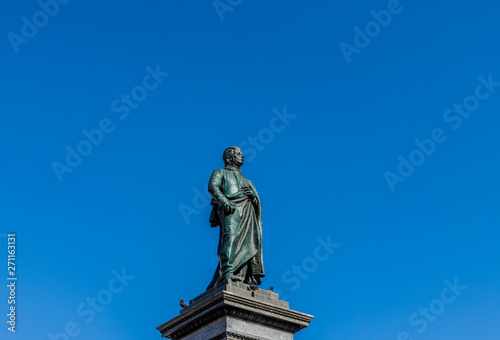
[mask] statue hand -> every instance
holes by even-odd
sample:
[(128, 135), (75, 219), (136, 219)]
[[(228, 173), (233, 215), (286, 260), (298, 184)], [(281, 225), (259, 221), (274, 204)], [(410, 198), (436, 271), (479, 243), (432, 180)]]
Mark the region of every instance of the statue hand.
[(234, 213), (235, 209), (233, 205), (228, 201), (226, 201), (222, 203), (223, 210), (226, 215), (230, 215), (230, 214)]
[(254, 193), (253, 190), (252, 190), (248, 187), (244, 187), (243, 190), (244, 194), (250, 198), (252, 200), (254, 200), (256, 198)]
[(249, 198), (254, 206), (256, 206), (258, 205), (258, 201), (257, 197), (254, 192), (253, 190), (248, 187), (244, 187), (243, 190), (244, 194)]

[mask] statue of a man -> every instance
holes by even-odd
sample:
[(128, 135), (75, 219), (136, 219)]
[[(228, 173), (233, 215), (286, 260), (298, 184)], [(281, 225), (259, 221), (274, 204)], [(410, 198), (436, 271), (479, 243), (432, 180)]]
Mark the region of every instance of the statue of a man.
[(212, 203), (213, 207), (210, 219), (211, 228), (220, 226), (220, 233), (218, 251), (219, 264), (212, 280), (207, 289), (214, 287), (219, 283), (229, 279), (235, 281), (249, 282), (257, 285), (261, 284), (261, 278), (265, 276), (263, 264), (262, 247), (262, 212), (260, 200), (256, 190), (252, 182), (244, 178), (240, 170), (245, 158), (238, 147), (230, 147), (222, 154), (226, 169), (216, 169), (212, 174), (208, 187), (208, 191), (213, 196)]

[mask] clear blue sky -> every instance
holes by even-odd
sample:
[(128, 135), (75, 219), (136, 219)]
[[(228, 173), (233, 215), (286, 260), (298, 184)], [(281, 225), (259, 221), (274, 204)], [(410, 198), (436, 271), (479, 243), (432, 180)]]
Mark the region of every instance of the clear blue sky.
[[(495, 340), (500, 338), (499, 163), (500, 83), (498, 1), (429, 2), (421, 0), (336, 2), (221, 0), (218, 13), (211, 1), (68, 1), (43, 7), (35, 0), (5, 3), (2, 13), (0, 42), (2, 89), (1, 151), (3, 155), (0, 242), (1, 251), (0, 332), (2, 339), (47, 339), (68, 329), (71, 339), (161, 339), (155, 327), (178, 314), (180, 297), (190, 300), (205, 290), (216, 266), (217, 230), (209, 228), (205, 190), (211, 170), (222, 166), (221, 154), (227, 146), (240, 145), (248, 158), (242, 173), (254, 182), (263, 202), (264, 261), (267, 274), (262, 287), (274, 286), (296, 310), (316, 316), (309, 328), (296, 334), (296, 339), (388, 340), (405, 339)], [(17, 233), (17, 334), (7, 331), (7, 238), (9, 231)], [(330, 241), (330, 249), (317, 248)]]

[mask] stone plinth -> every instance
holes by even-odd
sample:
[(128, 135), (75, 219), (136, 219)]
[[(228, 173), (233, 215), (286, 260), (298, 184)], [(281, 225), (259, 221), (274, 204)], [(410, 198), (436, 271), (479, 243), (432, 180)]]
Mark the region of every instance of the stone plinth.
[(308, 326), (313, 316), (295, 311), (289, 309), (288, 302), (280, 300), (278, 294), (262, 289), (251, 291), (246, 284), (229, 281), (211, 289), (190, 301), (189, 306), (181, 310), (179, 315), (157, 327), (163, 337), (178, 340), (288, 340), (293, 339), (293, 334)]

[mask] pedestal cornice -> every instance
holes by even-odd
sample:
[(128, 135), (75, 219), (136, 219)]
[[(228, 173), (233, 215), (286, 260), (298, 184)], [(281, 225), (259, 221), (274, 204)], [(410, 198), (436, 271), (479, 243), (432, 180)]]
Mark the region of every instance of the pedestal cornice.
[[(292, 334), (308, 326), (313, 316), (288, 309), (287, 302), (278, 299), (278, 294), (265, 290), (250, 291), (247, 285), (228, 281), (224, 284), (210, 290), (190, 301), (190, 305), (181, 311), (180, 315), (166, 322), (157, 328), (161, 333), (163, 337), (175, 340), (185, 339), (192, 333), (198, 331), (220, 319), (227, 318), (242, 320), (287, 333)], [(250, 334), (242, 334), (226, 330), (219, 334), (205, 338), (210, 340), (223, 339), (242, 339), (246, 340), (267, 339), (263, 337), (254, 337)]]

